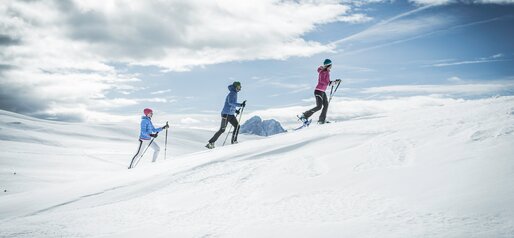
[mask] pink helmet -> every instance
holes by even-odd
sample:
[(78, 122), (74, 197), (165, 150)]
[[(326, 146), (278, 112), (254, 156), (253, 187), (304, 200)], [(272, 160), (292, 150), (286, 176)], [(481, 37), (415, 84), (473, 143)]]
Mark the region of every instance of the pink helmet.
[(153, 113), (153, 110), (149, 108), (145, 108), (144, 111), (144, 115), (147, 116), (149, 115), (147, 114)]

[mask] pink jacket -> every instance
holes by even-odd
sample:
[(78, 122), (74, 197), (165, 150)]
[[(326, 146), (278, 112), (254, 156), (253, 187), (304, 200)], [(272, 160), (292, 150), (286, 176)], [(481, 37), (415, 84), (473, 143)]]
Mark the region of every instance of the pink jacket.
[(326, 70), (325, 71), (323, 66), (320, 66), (317, 70), (319, 74), (318, 81), (318, 83), (316, 87), (316, 90), (325, 92), (324, 91), (326, 90), (330, 83), (330, 73), (329, 69)]

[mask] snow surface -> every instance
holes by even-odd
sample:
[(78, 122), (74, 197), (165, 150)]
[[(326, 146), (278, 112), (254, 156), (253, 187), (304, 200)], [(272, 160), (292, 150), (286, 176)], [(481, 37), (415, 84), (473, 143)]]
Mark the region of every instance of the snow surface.
[[(208, 150), (203, 147), (214, 131), (186, 128), (170, 128), (168, 160), (163, 160), (164, 136), (160, 135), (161, 156), (156, 163), (151, 163), (148, 155), (138, 168), (126, 170), (137, 145), (137, 125), (95, 125), (44, 121), (0, 110), (0, 237), (514, 237), (514, 96), (475, 100), (457, 100), (426, 97), (370, 101), (339, 100), (332, 105), (328, 116), (338, 118), (338, 123), (312, 126), (298, 131), (280, 134), (266, 138), (242, 137), (242, 143)], [(284, 108), (280, 115), (287, 111), (301, 111), (296, 108)], [(274, 109), (266, 112), (271, 115), (280, 111)]]

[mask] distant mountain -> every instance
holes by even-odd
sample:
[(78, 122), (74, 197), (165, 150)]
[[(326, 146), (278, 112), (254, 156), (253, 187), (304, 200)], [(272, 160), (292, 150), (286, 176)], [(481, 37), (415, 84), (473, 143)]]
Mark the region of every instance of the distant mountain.
[(262, 136), (269, 136), (281, 133), (286, 132), (279, 122), (273, 119), (263, 121), (259, 116), (254, 116), (248, 120), (241, 126), (240, 133), (252, 134)]

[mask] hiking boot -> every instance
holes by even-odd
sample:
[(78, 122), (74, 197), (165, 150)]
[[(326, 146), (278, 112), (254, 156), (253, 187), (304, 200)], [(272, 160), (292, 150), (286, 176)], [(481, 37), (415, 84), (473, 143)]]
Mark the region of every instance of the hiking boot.
[(304, 122), (308, 121), (308, 118), (302, 113), (301, 115), (297, 115), (298, 119), (303, 122), (306, 123)]

